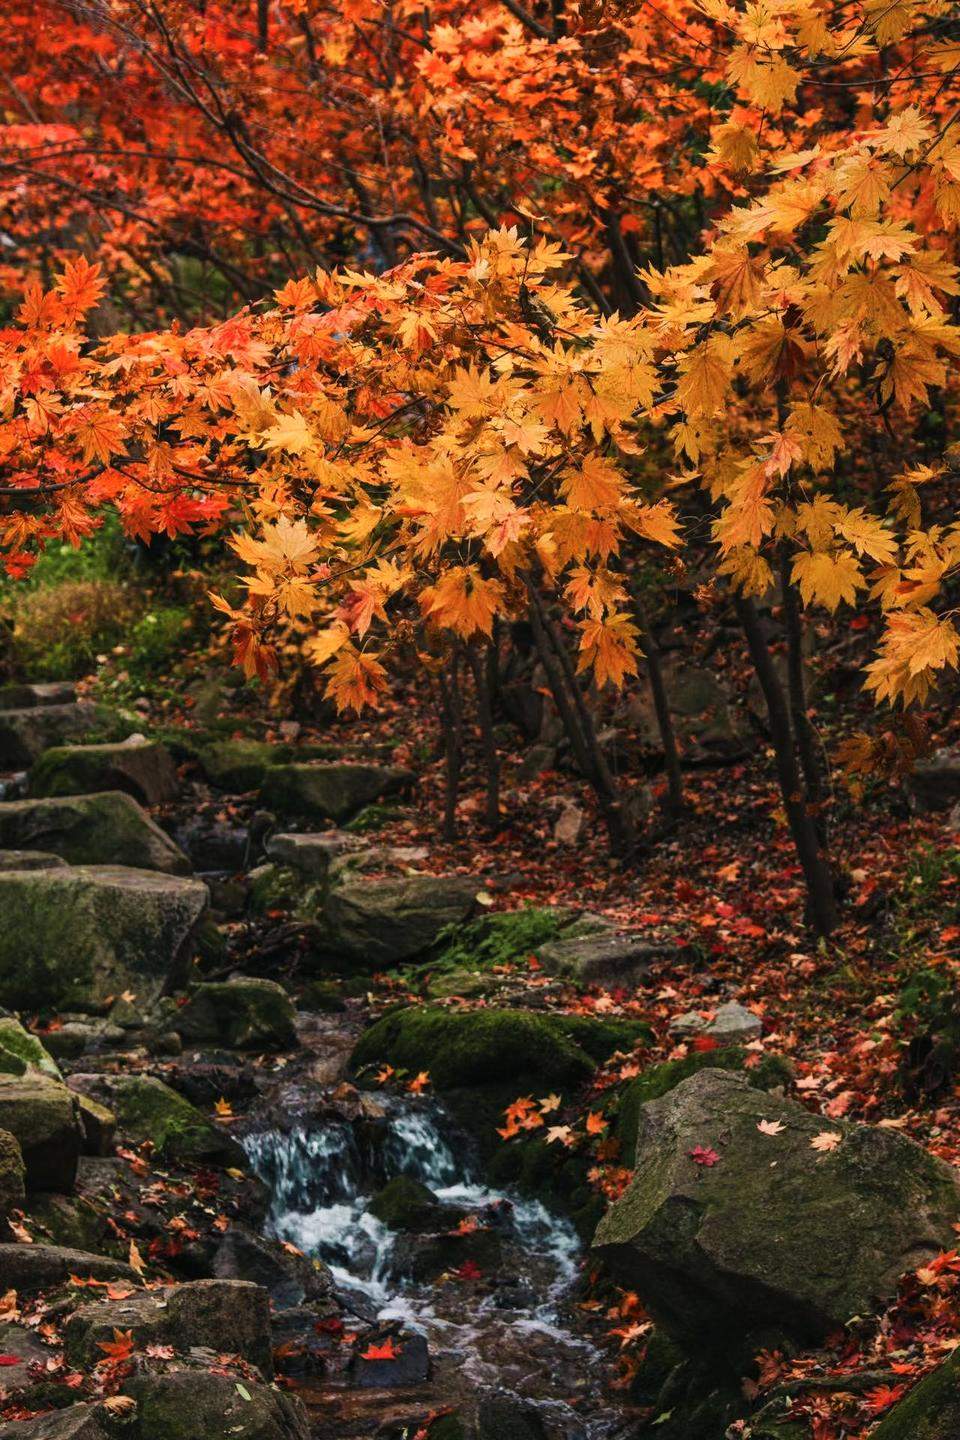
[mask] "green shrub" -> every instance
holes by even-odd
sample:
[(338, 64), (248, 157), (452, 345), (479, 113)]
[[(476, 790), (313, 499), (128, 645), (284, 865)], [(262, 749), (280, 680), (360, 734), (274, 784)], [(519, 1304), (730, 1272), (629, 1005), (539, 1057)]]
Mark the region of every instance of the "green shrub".
[(126, 587), (112, 581), (80, 579), (24, 591), (16, 596), (13, 608), (13, 639), (14, 663), (27, 678), (72, 679), (87, 673), (95, 667), (97, 655), (121, 642), (132, 621), (136, 607)]
[(128, 667), (131, 671), (149, 673), (163, 666), (176, 654), (185, 648), (193, 623), (190, 611), (182, 607), (151, 608), (136, 621), (125, 641), (128, 651)]

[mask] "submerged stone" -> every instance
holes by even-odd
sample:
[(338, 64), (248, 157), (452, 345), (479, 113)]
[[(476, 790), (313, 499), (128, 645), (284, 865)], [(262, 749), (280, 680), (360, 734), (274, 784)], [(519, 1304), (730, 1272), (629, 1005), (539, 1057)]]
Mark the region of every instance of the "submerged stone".
[[(190, 875), (192, 868), (188, 857), (130, 795), (115, 791), (100, 793), (29, 799), (0, 803), (0, 846), (51, 853), (74, 865), (118, 865), (176, 875)], [(18, 865), (13, 868), (50, 868)]]
[(90, 1009), (129, 989), (142, 1005), (154, 999), (166, 988), (184, 982), (207, 903), (207, 888), (197, 880), (114, 866), (88, 866), (28, 872), (0, 872), (0, 911), (5, 919), (0, 935), (0, 1003), (16, 1008)]
[[(954, 1171), (893, 1131), (823, 1120), (796, 1103), (753, 1089), (742, 1075), (706, 1068), (640, 1109), (634, 1179), (599, 1225), (593, 1245), (621, 1282), (635, 1289), (658, 1323), (683, 1343), (738, 1359), (764, 1336), (819, 1337), (889, 1298), (902, 1276), (949, 1245), (960, 1210), (960, 1188)], [(825, 1132), (838, 1138), (823, 1150), (811, 1143)], [(760, 1124), (783, 1126), (771, 1135)]]
[(93, 792), (120, 791), (129, 794), (142, 805), (158, 805), (174, 800), (179, 790), (177, 772), (170, 754), (162, 744), (135, 737), (119, 743), (56, 746), (44, 751), (32, 767), (29, 778), (30, 795), (41, 797), (89, 794)]

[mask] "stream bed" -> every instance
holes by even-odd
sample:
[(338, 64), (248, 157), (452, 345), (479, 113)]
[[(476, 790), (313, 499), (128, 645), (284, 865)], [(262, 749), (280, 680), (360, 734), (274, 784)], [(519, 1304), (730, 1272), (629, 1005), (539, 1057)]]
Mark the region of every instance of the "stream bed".
[[(609, 1366), (576, 1303), (583, 1248), (573, 1226), (535, 1200), (486, 1186), (468, 1143), (433, 1100), (377, 1097), (381, 1115), (374, 1124), (327, 1118), (247, 1134), (242, 1143), (272, 1198), (265, 1231), (327, 1264), (340, 1297), (362, 1320), (398, 1324), (428, 1352), (430, 1383), (441, 1404), (453, 1405), (479, 1391), (503, 1388), (536, 1403), (550, 1434), (566, 1440), (604, 1440), (622, 1432), (623, 1413), (609, 1409), (602, 1390)], [(427, 1185), (439, 1205), (433, 1234), (392, 1231), (369, 1209), (375, 1195), (399, 1175)], [(456, 1263), (478, 1238), (489, 1242), (477, 1259)]]

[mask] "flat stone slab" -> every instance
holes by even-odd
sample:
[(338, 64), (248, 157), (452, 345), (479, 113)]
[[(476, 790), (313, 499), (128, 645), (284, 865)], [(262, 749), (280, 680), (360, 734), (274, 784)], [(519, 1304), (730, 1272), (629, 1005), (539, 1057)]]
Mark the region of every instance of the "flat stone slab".
[[(72, 864), (116, 865), (186, 876), (193, 870), (189, 859), (132, 797), (117, 790), (101, 793), (20, 800), (0, 803), (0, 846), (13, 850), (49, 852)], [(21, 864), (11, 868), (32, 868)]]
[(15, 1289), (21, 1295), (30, 1294), (67, 1283), (72, 1275), (106, 1281), (122, 1279), (139, 1286), (140, 1278), (129, 1264), (114, 1258), (65, 1247), (43, 1244), (0, 1243), (0, 1285), (4, 1290)]
[(260, 802), (263, 807), (280, 815), (301, 815), (314, 819), (341, 823), (371, 803), (410, 788), (415, 781), (414, 773), (404, 768), (345, 762), (341, 763), (304, 763), (275, 765), (266, 771), (259, 793)]
[(198, 928), (208, 904), (208, 888), (196, 879), (164, 875), (150, 870), (94, 865), (63, 869), (0, 872), (0, 1004), (15, 1009), (95, 1009), (126, 990), (132, 991), (141, 1007), (156, 999), (166, 987), (184, 984)]
[(13, 683), (0, 686), (0, 710), (11, 710), (53, 705), (70, 704), (77, 698), (75, 685), (70, 680), (38, 683)]
[(331, 830), (320, 832), (296, 833), (279, 833), (270, 837), (265, 846), (268, 857), (280, 864), (292, 868), (307, 876), (320, 879), (326, 877), (334, 860), (343, 855), (361, 851), (366, 847), (362, 838), (340, 830)]
[(582, 983), (606, 986), (632, 986), (642, 982), (652, 963), (666, 959), (680, 959), (685, 947), (665, 941), (654, 941), (639, 932), (618, 931), (605, 924), (579, 921), (570, 926), (569, 930), (539, 948), (537, 954), (542, 967), (550, 973)]

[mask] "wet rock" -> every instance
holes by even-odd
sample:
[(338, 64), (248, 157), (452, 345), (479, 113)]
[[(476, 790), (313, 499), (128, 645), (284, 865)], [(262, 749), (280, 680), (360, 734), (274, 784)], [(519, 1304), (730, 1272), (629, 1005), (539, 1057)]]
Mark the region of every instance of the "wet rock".
[(497, 1390), (482, 1395), (476, 1406), (476, 1440), (550, 1440), (535, 1404), (521, 1398), (509, 1391)]
[(218, 1354), (240, 1355), (269, 1377), (273, 1374), (268, 1295), (261, 1287), (244, 1281), (212, 1279), (191, 1282), (158, 1292), (136, 1295), (124, 1300), (86, 1305), (73, 1314), (64, 1327), (64, 1349), (69, 1363), (79, 1368), (90, 1368), (102, 1355), (97, 1342), (112, 1339), (114, 1330), (131, 1331), (137, 1345), (164, 1344), (184, 1353), (195, 1347), (206, 1347)]
[(114, 1112), (120, 1130), (127, 1139), (139, 1144), (149, 1140), (160, 1155), (184, 1164), (210, 1163), (245, 1168), (246, 1158), (243, 1149), (227, 1132), (210, 1121), (185, 1099), (158, 1079), (149, 1075), (75, 1074), (68, 1079), (71, 1089), (92, 1097)]
[(25, 1168), (21, 1149), (17, 1138), (8, 1130), (0, 1129), (0, 1231), (6, 1228), (3, 1223), (11, 1210), (23, 1207), (25, 1193)]
[[(366, 1337), (364, 1347), (355, 1358), (352, 1371), (354, 1383), (362, 1388), (394, 1388), (423, 1384), (430, 1376), (430, 1358), (426, 1338), (414, 1332), (404, 1332), (399, 1336), (390, 1335), (382, 1339)], [(364, 1359), (365, 1351), (386, 1351), (382, 1357), (376, 1355)]]
[(0, 849), (0, 871), (37, 870), (66, 867), (68, 862), (58, 855), (48, 852), (29, 849)]
[(39, 797), (82, 795), (98, 792), (120, 791), (130, 795), (140, 804), (150, 806), (167, 803), (175, 799), (179, 791), (177, 772), (169, 752), (161, 743), (134, 736), (118, 743), (57, 746), (46, 750), (37, 760), (30, 771), (29, 788), (31, 795)]
[(70, 1192), (74, 1184), (81, 1145), (81, 1133), (77, 1118), (74, 1098), (66, 1086), (38, 1072), (30, 1072), (20, 1077), (0, 1075), (0, 1130), (8, 1131), (17, 1141), (23, 1156), (26, 1184), (29, 1189)]
[(218, 1060), (198, 1060), (186, 1058), (165, 1070), (170, 1086), (199, 1108), (212, 1108), (218, 1099), (225, 1098), (234, 1105), (243, 1104), (254, 1098), (257, 1092), (255, 1071), (251, 1063), (233, 1064)]
[(97, 1403), (75, 1405), (66, 1410), (49, 1412), (25, 1421), (0, 1423), (0, 1440), (112, 1440), (112, 1431), (105, 1428), (103, 1408)]
[(5, 919), (0, 935), (0, 1003), (16, 1008), (95, 1008), (109, 997), (130, 989), (143, 1004), (185, 977), (207, 904), (207, 889), (200, 881), (118, 866), (89, 866), (36, 872), (0, 872), (0, 911)]
[(127, 1383), (125, 1390), (137, 1400), (139, 1419), (138, 1440), (235, 1440), (310, 1440), (310, 1428), (304, 1406), (295, 1396), (282, 1393), (271, 1387), (191, 1368), (157, 1376), (142, 1376)]
[(259, 1235), (244, 1225), (232, 1224), (224, 1235), (213, 1259), (213, 1271), (216, 1278), (247, 1280), (265, 1289), (274, 1305), (286, 1308), (329, 1295), (333, 1282), (329, 1270), (321, 1263), (298, 1253), (293, 1253), (279, 1242)]
[(960, 800), (960, 750), (942, 749), (928, 759), (918, 762), (908, 780), (911, 795), (916, 809), (924, 813), (950, 810), (954, 804)]
[(62, 1079), (61, 1073), (53, 1057), (36, 1036), (26, 1030), (13, 1016), (0, 1017), (0, 1072), (22, 1076), (29, 1069), (37, 1070), (55, 1080)]
[(372, 802), (410, 788), (416, 779), (411, 771), (401, 768), (346, 762), (342, 763), (301, 763), (277, 765), (267, 770), (260, 788), (260, 803), (279, 816), (301, 816), (340, 823)]
[[(815, 1338), (870, 1310), (894, 1292), (900, 1276), (947, 1246), (960, 1210), (960, 1188), (954, 1171), (893, 1131), (824, 1120), (795, 1103), (754, 1090), (741, 1075), (706, 1068), (640, 1110), (634, 1180), (599, 1225), (593, 1245), (621, 1282), (635, 1289), (658, 1323), (682, 1342), (739, 1359), (764, 1335)], [(824, 1131), (841, 1137), (832, 1149), (818, 1150), (812, 1143)], [(782, 1124), (783, 1130), (772, 1136), (758, 1129), (761, 1122)]]
[(192, 871), (189, 859), (131, 796), (115, 791), (95, 794), (19, 800), (0, 804), (0, 846), (51, 852), (73, 865), (119, 865), (177, 875), (188, 875)]
[(294, 1006), (283, 987), (269, 979), (238, 977), (225, 982), (205, 982), (196, 987), (176, 1017), (177, 1030), (186, 1042), (211, 1041), (236, 1049), (280, 1050), (290, 1048), (296, 1041)]
[[(0, 1351), (5, 1357), (3, 1369), (3, 1392), (8, 1393), (19, 1389), (30, 1382), (29, 1367), (36, 1364), (45, 1365), (50, 1353), (33, 1331), (14, 1323), (2, 1323), (0, 1327)], [(18, 1359), (17, 1365), (8, 1363), (14, 1357)]]
[(558, 937), (538, 948), (538, 957), (543, 968), (552, 973), (586, 984), (597, 984), (605, 986), (636, 985), (643, 980), (653, 962), (668, 959), (681, 959), (683, 948), (666, 942), (652, 941), (639, 932), (621, 932), (592, 916), (575, 923), (562, 932)]
[(98, 707), (90, 702), (80, 701), (64, 704), (35, 705), (23, 708), (0, 711), (0, 770), (12, 770), (29, 768), (44, 750), (71, 738), (80, 736), (95, 726), (98, 718)]
[(107, 1256), (54, 1245), (0, 1243), (0, 1285), (4, 1291), (13, 1288), (22, 1296), (58, 1287), (68, 1282), (71, 1275), (106, 1281), (124, 1280), (137, 1285), (141, 1282), (132, 1267), (120, 1260)]
[(361, 850), (365, 844), (361, 838), (339, 829), (324, 832), (306, 833), (281, 833), (271, 836), (266, 842), (266, 854), (279, 865), (287, 867), (313, 879), (326, 879), (333, 861), (343, 855)]
[(955, 1440), (960, 1433), (960, 1351), (955, 1351), (950, 1357), (918, 1383), (886, 1416), (872, 1433), (871, 1440)]
[(71, 681), (26, 683), (13, 683), (0, 686), (0, 711), (15, 710), (51, 705), (67, 705), (76, 701), (76, 687)]
[(390, 1229), (396, 1231), (427, 1232), (438, 1229), (442, 1223), (444, 1211), (436, 1195), (422, 1182), (410, 1176), (400, 1175), (390, 1180), (373, 1198), (367, 1208), (370, 1213)]
[(479, 1228), (465, 1233), (454, 1230), (433, 1234), (404, 1234), (398, 1241), (390, 1258), (390, 1268), (394, 1274), (420, 1282), (433, 1282), (445, 1275), (457, 1275), (464, 1279), (478, 1280), (493, 1275), (503, 1263), (503, 1249), (501, 1236), (491, 1229)]
[(465, 922), (474, 907), (478, 882), (469, 876), (434, 876), (420, 875), (394, 879), (346, 878), (330, 889), (318, 920), (317, 954), (331, 964), (377, 969), (403, 963), (430, 949), (447, 926)]

